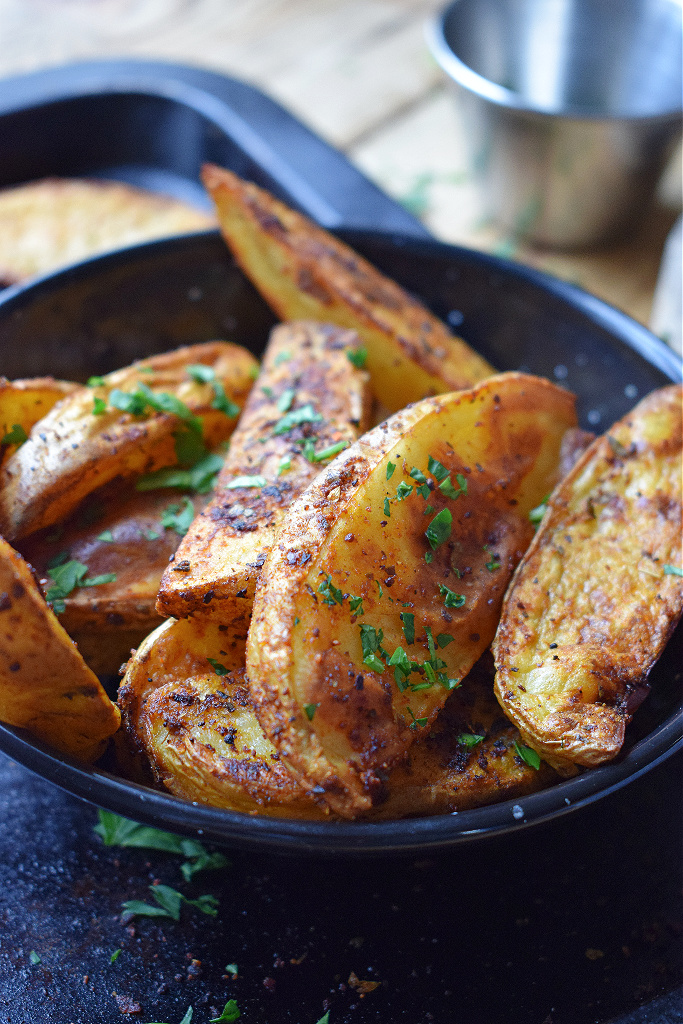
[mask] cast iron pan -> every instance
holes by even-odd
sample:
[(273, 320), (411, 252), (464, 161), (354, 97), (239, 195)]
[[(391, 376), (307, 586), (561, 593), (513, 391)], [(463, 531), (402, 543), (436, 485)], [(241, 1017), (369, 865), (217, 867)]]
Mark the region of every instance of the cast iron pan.
[[(0, 366), (8, 378), (49, 374), (77, 381), (115, 369), (139, 357), (175, 346), (219, 337), (237, 341), (260, 354), (274, 320), (268, 308), (233, 263), (217, 232), (209, 232), (137, 246), (86, 262), (24, 286), (8, 289), (0, 299)], [(387, 273), (416, 294), (501, 370), (524, 369), (557, 381), (578, 394), (581, 425), (600, 433), (654, 388), (681, 377), (680, 362), (670, 349), (630, 318), (576, 288), (510, 262), (433, 241), (392, 234), (345, 232), (342, 236)], [(130, 783), (97, 768), (85, 770), (14, 729), (0, 726), (0, 748), (19, 762), (73, 794), (137, 820), (181, 833), (201, 834), (212, 841), (301, 853), (370, 854), (437, 849), (527, 827), (578, 809), (620, 787), (662, 761), (682, 745), (683, 705), (681, 698), (682, 632), (679, 628), (651, 676), (652, 692), (629, 728), (625, 750), (617, 761), (522, 799), (449, 815), (384, 823), (312, 823), (259, 818), (200, 806)]]

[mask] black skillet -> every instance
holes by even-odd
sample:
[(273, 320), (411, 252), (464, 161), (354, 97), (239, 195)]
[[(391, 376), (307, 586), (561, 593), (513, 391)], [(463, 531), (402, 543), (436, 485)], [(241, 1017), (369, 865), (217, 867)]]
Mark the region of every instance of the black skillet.
[[(260, 353), (274, 318), (232, 261), (216, 232), (138, 246), (86, 262), (23, 287), (8, 289), (0, 298), (0, 346), (2, 373), (11, 378), (47, 374), (79, 380), (114, 369), (138, 357), (173, 346), (219, 337), (233, 339)], [(578, 289), (512, 263), (463, 249), (403, 235), (347, 232), (343, 236), (382, 269), (420, 297), (500, 369), (526, 369), (559, 382), (578, 394), (581, 425), (600, 433), (647, 392), (681, 376), (680, 360), (661, 342), (628, 317)], [(679, 628), (651, 676), (652, 692), (629, 728), (624, 751), (617, 761), (519, 800), (443, 816), (384, 823), (310, 823), (253, 817), (200, 806), (136, 785), (98, 769), (84, 769), (50, 751), (18, 730), (0, 726), (0, 749), (25, 766), (73, 794), (137, 820), (179, 832), (202, 835), (214, 841), (300, 853), (367, 854), (438, 849), (531, 826), (585, 806), (633, 780), (682, 747), (683, 715), (680, 686), (682, 634)]]

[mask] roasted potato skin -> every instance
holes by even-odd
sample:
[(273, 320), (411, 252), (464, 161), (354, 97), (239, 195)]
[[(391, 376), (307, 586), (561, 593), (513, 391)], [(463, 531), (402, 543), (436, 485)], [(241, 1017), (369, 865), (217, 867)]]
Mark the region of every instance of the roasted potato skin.
[(109, 699), (96, 676), (86, 665), (74, 644), (47, 605), (29, 565), (0, 537), (0, 720), (24, 729), (62, 753), (85, 762), (95, 761), (104, 750), (108, 739), (118, 728), (120, 719), (118, 709)]
[(333, 323), (358, 331), (367, 350), (367, 364), (375, 396), (391, 413), (427, 395), (467, 388), (496, 371), (461, 339), (454, 336), (428, 309), (340, 241), (263, 190), (214, 165), (204, 165), (202, 179), (215, 202), (221, 230), (238, 263), (282, 320), (308, 319)]
[[(259, 378), (248, 399), (234, 434), (210, 504), (196, 519), (163, 577), (158, 598), (159, 613), (180, 618), (190, 614), (215, 617), (230, 627), (245, 644), (257, 576), (289, 504), (306, 488), (322, 467), (303, 456), (302, 443), (313, 438), (317, 452), (342, 441), (348, 445), (367, 429), (370, 415), (370, 398), (367, 374), (353, 365), (347, 354), (359, 351), (358, 335), (331, 325), (302, 322), (276, 326), (269, 341)], [(304, 422), (279, 435), (272, 431), (287, 413), (310, 405), (320, 418), (320, 422)], [(233, 488), (237, 478), (256, 476), (265, 478), (266, 486)], [(289, 459), (290, 469), (282, 470), (282, 459)], [(179, 563), (186, 568), (177, 572)]]
[(229, 436), (237, 420), (213, 408), (214, 392), (211, 384), (199, 384), (188, 376), (187, 365), (201, 363), (212, 368), (232, 401), (242, 407), (257, 371), (256, 359), (243, 348), (226, 342), (212, 342), (154, 356), (108, 375), (99, 387), (82, 388), (70, 393), (33, 427), (29, 439), (8, 458), (0, 469), (0, 532), (12, 541), (65, 519), (87, 495), (117, 477), (132, 477), (177, 463), (174, 434), (181, 426), (177, 416), (157, 411), (138, 418), (108, 405), (102, 415), (94, 412), (94, 399), (106, 401), (114, 388), (128, 392), (143, 383), (156, 392), (171, 392), (202, 420), (205, 445), (212, 447)]
[(50, 527), (18, 542), (18, 548), (34, 568), (46, 593), (51, 585), (47, 570), (57, 555), (63, 552), (88, 567), (88, 577), (115, 574), (115, 580), (94, 587), (78, 588), (64, 599), (64, 611), (57, 614), (61, 624), (76, 642), (87, 664), (99, 675), (116, 675), (135, 647), (164, 620), (155, 607), (160, 580), (181, 539), (176, 530), (162, 526), (162, 513), (171, 506), (182, 507), (186, 499), (191, 501), (196, 515), (210, 499), (208, 495), (184, 495), (173, 489), (138, 492), (129, 484), (127, 488), (116, 481), (89, 497), (60, 529)]
[[(394, 415), (338, 457), (291, 507), (263, 568), (257, 591), (247, 647), (247, 673), (261, 723), (302, 785), (321, 787), (331, 808), (344, 818), (366, 813), (382, 798), (381, 776), (402, 759), (421, 729), (428, 729), (445, 703), (453, 678), (461, 681), (493, 638), (506, 585), (534, 532), (527, 514), (555, 484), (562, 435), (575, 424), (574, 397), (544, 380), (519, 374), (503, 374), (469, 391), (428, 399)], [(382, 631), (386, 660), (402, 646), (422, 670), (401, 690), (392, 669), (366, 663), (361, 627)], [(426, 497), (413, 493), (414, 469), (427, 472), (428, 455), (439, 461), (463, 492), (448, 498), (433, 477)], [(431, 552), (425, 536), (431, 522), (447, 508), (452, 517), (448, 540)], [(446, 684), (429, 685), (424, 661), (436, 659), (435, 641)], [(403, 615), (414, 616), (414, 637), (409, 640)], [(440, 585), (454, 592), (456, 605), (447, 606)], [(410, 496), (398, 497), (407, 485)]]
[(494, 645), (497, 670), (495, 692), (506, 714), (518, 727), (525, 741), (565, 776), (577, 772), (577, 766), (595, 766), (615, 757), (623, 745), (625, 725), (648, 692), (647, 677), (678, 621), (683, 605), (683, 579), (664, 573), (664, 565), (681, 568), (681, 385), (673, 385), (652, 393), (604, 436), (596, 439), (553, 493), (539, 531), (519, 567), (508, 591)]
[[(146, 640), (129, 662), (119, 692), (124, 728), (133, 752), (147, 758), (158, 782), (177, 796), (229, 810), (324, 821), (330, 813), (320, 806), (296, 783), (256, 720), (239, 653), (224, 647), (224, 637), (216, 623), (205, 621), (168, 619)], [(211, 657), (223, 667), (219, 676), (207, 659)]]

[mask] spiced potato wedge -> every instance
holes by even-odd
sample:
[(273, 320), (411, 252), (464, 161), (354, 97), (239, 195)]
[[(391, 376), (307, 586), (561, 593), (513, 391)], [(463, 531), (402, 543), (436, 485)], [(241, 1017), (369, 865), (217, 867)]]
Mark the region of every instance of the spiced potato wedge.
[(108, 739), (118, 729), (120, 718), (118, 710), (105, 693), (97, 677), (85, 663), (78, 650), (48, 606), (28, 564), (4, 539), (0, 537), (0, 720), (13, 726), (24, 728), (37, 738), (61, 752), (81, 761), (92, 762), (102, 754)]
[(77, 644), (87, 664), (99, 675), (115, 675), (135, 647), (164, 620), (155, 607), (161, 577), (191, 521), (210, 498), (205, 494), (185, 494), (173, 488), (139, 492), (130, 484), (124, 488), (116, 481), (87, 498), (66, 523), (40, 531), (18, 542), (18, 548), (34, 568), (62, 625)]
[(461, 339), (451, 334), (444, 324), (423, 305), (342, 242), (259, 187), (222, 168), (207, 163), (201, 176), (215, 203), (221, 231), (238, 264), (282, 320), (314, 319), (357, 330), (367, 351), (367, 367), (375, 396), (390, 413), (428, 395), (466, 388), (496, 371)]
[(227, 644), (218, 624), (206, 620), (167, 620), (144, 641), (127, 665), (117, 700), (122, 711), (124, 731), (133, 757), (142, 757), (150, 764), (156, 780), (176, 796), (225, 809), (283, 817), (325, 819), (330, 813), (317, 805), (308, 793), (294, 780), (258, 723), (245, 679), (242, 651)]
[(577, 772), (577, 766), (596, 766), (616, 756), (623, 745), (625, 725), (648, 692), (648, 675), (679, 619), (683, 605), (681, 510), (682, 462), (681, 444), (682, 386), (673, 385), (650, 394), (636, 408), (590, 446), (553, 493), (539, 531), (518, 568), (507, 595), (494, 645), (497, 671), (495, 686), (497, 698), (528, 744), (565, 776)]
[(159, 613), (180, 618), (192, 614), (217, 617), (245, 641), (258, 574), (281, 521), (293, 499), (307, 487), (325, 463), (367, 429), (371, 409), (367, 373), (355, 367), (349, 357), (357, 354), (360, 343), (356, 333), (325, 324), (301, 322), (277, 326), (272, 332), (257, 381), (247, 401), (217, 481), (211, 502), (193, 523), (162, 579), (158, 602)]
[(0, 376), (0, 461), (12, 454), (24, 440), (36, 422), (46, 415), (55, 404), (67, 395), (78, 388), (77, 384), (48, 377), (28, 379), (9, 380)]
[(291, 507), (261, 572), (247, 644), (247, 674), (261, 724), (302, 784), (323, 793), (333, 811), (348, 818), (368, 812), (382, 794), (381, 775), (403, 758), (413, 740), (435, 720), (451, 689), (457, 686), (493, 639), (505, 588), (533, 533), (528, 514), (554, 486), (564, 431), (575, 425), (574, 397), (543, 379), (513, 372), (491, 378), (469, 391), (428, 399), (392, 416), (338, 456)]
[[(230, 435), (257, 371), (256, 359), (242, 347), (223, 342), (210, 342), (151, 357), (98, 379), (93, 387), (83, 387), (71, 392), (32, 428), (29, 438), (0, 467), (0, 532), (12, 541), (65, 519), (87, 495), (115, 478), (131, 478), (182, 462), (190, 449), (196, 453), (199, 443), (210, 448)], [(211, 380), (197, 379), (188, 368), (200, 365)]]

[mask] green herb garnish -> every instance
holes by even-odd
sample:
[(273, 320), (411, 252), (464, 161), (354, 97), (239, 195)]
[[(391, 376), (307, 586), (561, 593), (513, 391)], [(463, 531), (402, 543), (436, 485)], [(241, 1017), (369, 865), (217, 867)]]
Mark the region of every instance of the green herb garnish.
[(91, 388), (99, 387), (105, 385), (105, 380), (103, 376), (93, 375), (88, 378), (87, 382), (87, 386)]
[(241, 1015), (237, 1003), (234, 999), (230, 999), (225, 1005), (221, 1014), (219, 1017), (210, 1019), (210, 1024), (230, 1024), (238, 1019)]
[(287, 432), (295, 427), (304, 423), (313, 423), (323, 421), (323, 417), (317, 413), (311, 403), (307, 403), (299, 408), (288, 412), (274, 425), (272, 433), (277, 437)]
[(37, 965), (41, 963), (41, 958), (35, 950), (31, 950), (29, 956), (30, 961), (32, 965)]
[(98, 535), (97, 540), (106, 543), (113, 543), (114, 539), (113, 534), (111, 530), (106, 530)]
[(683, 569), (677, 566), (669, 564), (664, 564), (663, 569), (663, 573), (666, 575), (672, 575), (680, 577), (683, 577)]
[(536, 770), (540, 770), (541, 759), (539, 755), (536, 751), (529, 747), (521, 744), (517, 741), (514, 742), (514, 747), (517, 754), (526, 764)]
[(329, 575), (319, 586), (317, 591), (323, 595), (323, 600), (326, 605), (343, 604), (343, 594), (341, 589), (337, 588), (332, 584), (331, 578)]
[(140, 477), (136, 483), (136, 491), (146, 491), (165, 488), (174, 488), (202, 493), (207, 493), (214, 487), (215, 479), (223, 464), (222, 458), (214, 452), (205, 456), (189, 468), (167, 467)]
[(303, 705), (303, 709), (309, 721), (312, 721), (316, 710), (319, 706), (319, 703), (310, 703)]
[(229, 866), (230, 861), (221, 853), (209, 853), (199, 841), (142, 825), (103, 809), (98, 809), (99, 823), (94, 826), (94, 831), (99, 835), (106, 846), (132, 847), (157, 850), (181, 855), (189, 859), (179, 866), (187, 882), (198, 872), (204, 870), (213, 870)]
[(443, 584), (439, 583), (439, 590), (444, 599), (444, 605), (448, 608), (461, 608), (466, 602), (466, 596), (461, 594), (456, 593)]
[(396, 497), (398, 501), (402, 501), (413, 492), (413, 486), (408, 484), (403, 480), (399, 485), (397, 489)]
[(172, 504), (162, 511), (161, 516), (161, 525), (166, 529), (173, 529), (179, 536), (183, 537), (188, 531), (195, 515), (193, 503), (186, 495), (182, 499), (182, 506), (179, 504)]
[(0, 442), (1, 446), (14, 445), (20, 446), (28, 440), (28, 436), (24, 428), (19, 424), (13, 424), (11, 430), (6, 433)]
[(219, 676), (223, 676), (229, 674), (229, 669), (226, 668), (226, 666), (216, 660), (211, 658), (207, 658), (207, 660), (214, 670), (215, 674)]
[(415, 617), (413, 613), (404, 612), (399, 614), (403, 625), (403, 630), (407, 644), (412, 645), (415, 640), (415, 630), (414, 621)]
[(110, 959), (110, 963), (115, 963), (118, 959), (123, 949), (119, 948), (118, 948), (111, 954)]
[(245, 475), (233, 478), (229, 483), (225, 485), (226, 489), (251, 488), (261, 488), (267, 485), (268, 481), (263, 475)]
[(474, 747), (485, 739), (485, 734), (462, 733), (457, 736), (457, 742), (469, 748)]
[(442, 509), (431, 521), (425, 533), (425, 535), (432, 549), (435, 550), (449, 538), (451, 532), (452, 518), (451, 512), (447, 509)]
[(121, 916), (122, 923), (126, 923), (136, 916), (153, 917), (164, 917), (179, 921), (182, 903), (194, 907), (208, 916), (217, 917), (219, 903), (218, 899), (210, 893), (190, 900), (181, 893), (167, 885), (160, 884), (148, 886), (157, 906), (136, 900), (126, 901), (122, 904), (123, 912)]
[(346, 351), (347, 358), (356, 368), (360, 369), (364, 368), (367, 360), (367, 349), (363, 347), (356, 349), (350, 349)]
[(389, 461), (386, 468), (386, 479), (389, 480), (393, 474), (396, 468), (396, 464)]
[(107, 409), (107, 404), (105, 400), (99, 396), (95, 396), (93, 400), (93, 404), (92, 415), (102, 415), (106, 413)]
[(390, 518), (391, 514), (390, 499), (386, 497), (383, 504), (383, 509), (384, 515), (388, 518)]
[(296, 393), (294, 388), (288, 388), (282, 393), (277, 401), (276, 406), (279, 412), (283, 414), (287, 412), (290, 409)]

